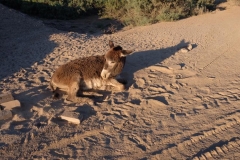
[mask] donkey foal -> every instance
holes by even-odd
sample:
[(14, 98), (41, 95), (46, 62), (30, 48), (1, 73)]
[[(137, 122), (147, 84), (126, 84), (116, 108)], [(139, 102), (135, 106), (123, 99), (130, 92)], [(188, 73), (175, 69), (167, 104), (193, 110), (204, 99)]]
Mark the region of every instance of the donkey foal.
[(114, 44), (111, 40), (109, 43), (110, 49), (105, 55), (100, 55), (87, 57), (76, 59), (65, 64), (61, 66), (56, 70), (51, 79), (50, 83), (50, 87), (54, 94), (54, 98), (58, 98), (60, 91), (66, 92), (68, 96), (66, 99), (77, 103), (82, 102), (82, 98), (78, 97), (77, 95), (82, 93), (82, 91), (91, 90), (96, 90), (108, 85), (114, 86), (116, 89), (121, 91), (125, 89), (125, 86), (121, 83), (120, 83), (115, 79), (117, 75), (119, 75), (122, 71), (126, 60), (126, 56), (132, 53), (132, 50), (123, 50), (121, 46), (114, 46)]

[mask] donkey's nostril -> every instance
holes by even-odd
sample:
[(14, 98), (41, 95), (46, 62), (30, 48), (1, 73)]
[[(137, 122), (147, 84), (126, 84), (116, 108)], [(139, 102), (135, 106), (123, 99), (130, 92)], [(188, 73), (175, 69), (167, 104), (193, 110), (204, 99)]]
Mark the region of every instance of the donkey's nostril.
[(103, 79), (107, 79), (106, 75), (103, 75), (102, 77)]
[(105, 79), (109, 78), (110, 74), (107, 70), (103, 69), (101, 73), (101, 77), (104, 79)]
[(101, 72), (101, 77), (104, 79), (106, 79), (106, 74), (103, 72)]

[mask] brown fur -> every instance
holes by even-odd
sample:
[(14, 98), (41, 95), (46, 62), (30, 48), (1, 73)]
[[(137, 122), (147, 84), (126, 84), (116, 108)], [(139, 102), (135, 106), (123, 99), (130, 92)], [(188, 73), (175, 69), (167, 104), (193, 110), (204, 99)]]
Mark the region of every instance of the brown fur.
[(68, 99), (72, 101), (77, 102), (82, 101), (76, 94), (82, 91), (92, 89), (97, 89), (101, 87), (106, 85), (110, 85), (115, 87), (119, 90), (124, 90), (124, 85), (118, 82), (115, 77), (120, 74), (124, 66), (126, 59), (126, 55), (132, 53), (132, 51), (126, 51), (121, 49), (123, 48), (119, 46), (115, 47), (114, 46), (113, 42), (109, 41), (110, 50), (104, 55), (93, 56), (82, 58), (76, 59), (61, 66), (56, 70), (51, 79), (50, 86), (54, 93), (54, 97), (58, 99), (59, 91), (65, 91), (68, 95)]
[[(95, 56), (87, 57), (76, 59), (61, 66), (57, 69), (55, 73), (58, 80), (61, 81), (65, 81), (71, 83), (71, 79), (75, 74), (80, 75), (82, 79), (88, 79), (100, 77), (100, 74), (104, 65), (105, 61), (104, 55), (100, 56)], [(96, 70), (96, 68), (101, 68), (101, 70)]]
[[(123, 57), (122, 54), (122, 47), (118, 46), (116, 47), (111, 48), (109, 52), (105, 55), (105, 59), (108, 61), (112, 61), (116, 63), (116, 64), (111, 70), (110, 68), (111, 76), (111, 77), (115, 77), (120, 74), (124, 67), (126, 61), (126, 57)], [(108, 63), (105, 63), (104, 65), (104, 69), (106, 69), (106, 71), (109, 67)]]

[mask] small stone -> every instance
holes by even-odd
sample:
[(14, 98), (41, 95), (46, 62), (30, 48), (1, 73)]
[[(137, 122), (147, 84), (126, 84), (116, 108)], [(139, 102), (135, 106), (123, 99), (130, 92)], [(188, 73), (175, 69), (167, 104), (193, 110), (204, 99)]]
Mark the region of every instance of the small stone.
[(185, 48), (183, 48), (179, 50), (183, 53), (187, 53), (189, 50)]
[(4, 109), (6, 109), (10, 110), (17, 107), (21, 107), (21, 105), (19, 101), (17, 100), (13, 100), (11, 101), (5, 102), (0, 105), (3, 106)]
[(0, 120), (4, 120), (12, 118), (12, 112), (9, 110), (0, 110)]
[(176, 77), (176, 79), (182, 79), (184, 77), (180, 74), (177, 74)]
[(192, 48), (192, 44), (188, 44), (187, 48), (189, 51), (192, 50), (193, 46)]
[(80, 123), (83, 118), (82, 115), (79, 114), (81, 113), (73, 112), (65, 111), (61, 114), (63, 115), (60, 115), (60, 118), (67, 121), (71, 123), (77, 124), (81, 124)]
[(11, 93), (2, 93), (4, 94), (0, 94), (0, 104), (6, 102), (14, 100), (14, 99)]

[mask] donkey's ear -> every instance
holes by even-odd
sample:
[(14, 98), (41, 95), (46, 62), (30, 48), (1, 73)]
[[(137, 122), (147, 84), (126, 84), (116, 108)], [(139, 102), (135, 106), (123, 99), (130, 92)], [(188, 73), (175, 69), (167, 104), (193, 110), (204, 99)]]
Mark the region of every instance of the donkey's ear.
[(120, 55), (124, 57), (132, 53), (133, 52), (135, 51), (133, 50), (122, 50), (122, 55)]
[(113, 41), (109, 41), (109, 47), (112, 48), (114, 47), (114, 45)]

